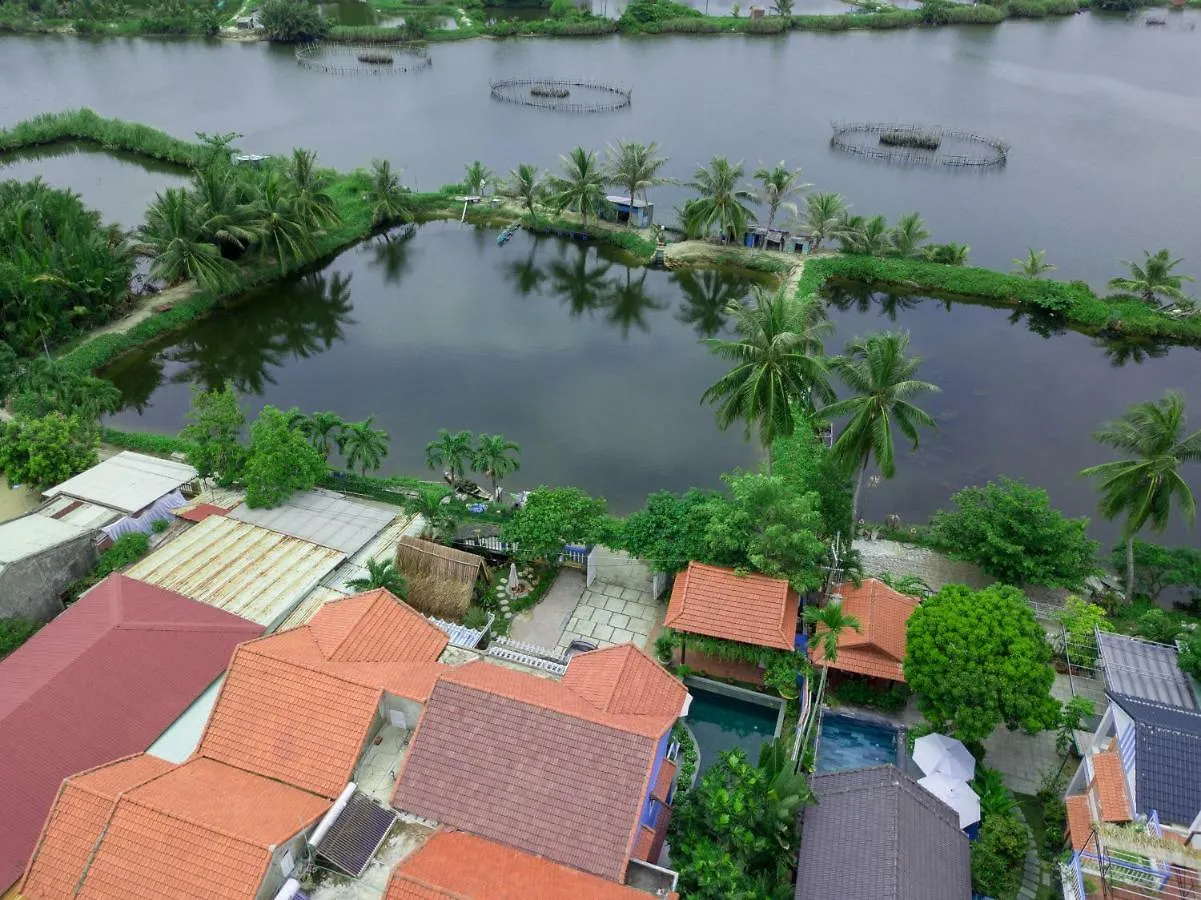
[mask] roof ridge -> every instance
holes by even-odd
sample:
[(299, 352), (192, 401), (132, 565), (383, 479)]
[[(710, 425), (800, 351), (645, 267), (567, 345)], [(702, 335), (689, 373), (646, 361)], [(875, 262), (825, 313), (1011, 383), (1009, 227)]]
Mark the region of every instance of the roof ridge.
[[(357, 597), (374, 595), (363, 612), (346, 631), (330, 653), (326, 655), (322, 650), (322, 654), (328, 661), (332, 661), (350, 637), (364, 617), (371, 612), (382, 597), (385, 589), (381, 587), (345, 598), (349, 600)], [(321, 651), (319, 642), (317, 650)]]
[(123, 619), (115, 624), (113, 630), (138, 631), (187, 632), (222, 633), (244, 631), (252, 627), (256, 630), (263, 627), (238, 616), (239, 622), (210, 623), (190, 621), (177, 622), (154, 620), (137, 620)]
[[(333, 679), (343, 683), (383, 693), (385, 689), (380, 686), (349, 678), (339, 673), (329, 670), (318, 664), (310, 664), (266, 653), (256, 650), (248, 650), (251, 654), (263, 659)], [(373, 666), (428, 665), (428, 662), (355, 662), (340, 660), (324, 659), (325, 663), (331, 665), (366, 665)], [(233, 660), (230, 667), (232, 670)]]

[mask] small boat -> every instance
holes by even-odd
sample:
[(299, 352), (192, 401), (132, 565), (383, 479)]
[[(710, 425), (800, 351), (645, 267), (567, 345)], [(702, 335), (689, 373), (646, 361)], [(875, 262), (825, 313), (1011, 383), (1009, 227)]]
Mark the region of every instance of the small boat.
[(504, 245), (521, 227), (519, 223), (513, 223), (507, 227), (497, 236), (497, 245)]

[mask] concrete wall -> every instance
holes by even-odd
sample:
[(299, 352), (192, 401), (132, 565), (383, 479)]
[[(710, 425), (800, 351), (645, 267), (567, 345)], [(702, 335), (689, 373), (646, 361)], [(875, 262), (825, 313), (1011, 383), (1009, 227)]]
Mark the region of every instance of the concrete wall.
[(60, 596), (71, 582), (91, 570), (97, 557), (92, 535), (86, 534), (72, 541), (6, 565), (0, 573), (0, 617), (22, 617), (46, 622), (64, 610)]
[(379, 713), (382, 719), (382, 723), (391, 723), (391, 713), (396, 712), (403, 715), (405, 727), (411, 729), (415, 728), (424, 708), (422, 703), (384, 692), (379, 708)]
[[(273, 853), (266, 873), (255, 896), (257, 900), (272, 900), (289, 876), (301, 871), (305, 862), (306, 846), (306, 836), (311, 831), (311, 827), (299, 833), (285, 843), (276, 847)], [(281, 867), (290, 852), (294, 868), (287, 872)]]

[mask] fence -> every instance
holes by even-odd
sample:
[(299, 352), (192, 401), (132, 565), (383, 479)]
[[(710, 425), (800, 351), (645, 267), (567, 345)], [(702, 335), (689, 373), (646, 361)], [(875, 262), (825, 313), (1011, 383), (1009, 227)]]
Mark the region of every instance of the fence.
[[(494, 79), (489, 82), (491, 96), (498, 101), (562, 112), (579, 113), (608, 112), (631, 105), (632, 90), (600, 81), (559, 79), (527, 76), (518, 78)], [(582, 102), (566, 101), (572, 90), (582, 90), (599, 95), (600, 99)], [(566, 92), (559, 96), (537, 96), (531, 92), (535, 89), (552, 93)]]
[[(846, 123), (834, 122), (830, 147), (849, 153), (906, 165), (938, 165), (958, 167), (1005, 165), (1010, 145), (998, 138), (936, 126), (924, 126), (911, 123), (864, 122)], [(879, 137), (887, 133), (892, 133), (937, 139), (939, 143), (949, 140), (967, 144), (974, 152), (960, 153), (946, 153), (939, 149), (923, 149), (879, 143)], [(876, 142), (870, 142), (874, 135)]]
[[(391, 45), (379, 43), (365, 44), (353, 44), (314, 42), (299, 45), (294, 53), (298, 64), (311, 70), (340, 75), (380, 75), (401, 74), (432, 66), (432, 60), (424, 48), (407, 45)], [(392, 62), (374, 62), (370, 60), (386, 57)]]

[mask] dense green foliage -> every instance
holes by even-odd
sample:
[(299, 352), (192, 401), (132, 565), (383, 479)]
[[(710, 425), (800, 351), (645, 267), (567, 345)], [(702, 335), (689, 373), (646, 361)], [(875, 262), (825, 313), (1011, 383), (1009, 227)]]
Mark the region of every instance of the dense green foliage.
[(717, 505), (726, 502), (722, 496), (714, 492), (692, 489), (681, 496), (663, 490), (649, 495), (643, 508), (625, 518), (622, 527), (622, 544), (632, 555), (648, 561), (654, 570), (673, 574), (685, 568), (690, 560), (702, 561), (710, 556), (707, 534), (709, 524)]
[(54, 412), (40, 418), (18, 418), (0, 425), (0, 469), (6, 476), (10, 485), (24, 484), (39, 490), (59, 483), (98, 463), (96, 430), (76, 417)]
[(408, 582), (403, 573), (396, 569), (395, 564), (392, 560), (379, 561), (368, 558), (366, 562), (367, 575), (346, 581), (346, 586), (355, 591), (366, 591), (378, 589), (385, 589), (399, 599), (405, 599), (408, 595)]
[(102, 553), (92, 571), (74, 581), (67, 587), (67, 594), (73, 602), (85, 592), (111, 574), (121, 570), (134, 563), (149, 551), (149, 536), (139, 532), (131, 532), (120, 537)]
[(972, 889), (983, 896), (996, 897), (1008, 897), (1015, 894), (1022, 881), (1023, 864), (1029, 844), (1029, 834), (1020, 821), (1010, 816), (993, 815), (984, 817), (978, 840), (972, 845)]
[(0, 397), (8, 399), (10, 409), (15, 415), (36, 418), (55, 412), (69, 410), (84, 423), (94, 423), (104, 414), (113, 412), (120, 408), (122, 398), (119, 390), (108, 381), (80, 373), (61, 363), (40, 355), (18, 360), (6, 344), (0, 343), (0, 369), (5, 369), (0, 375)]
[(873, 708), (889, 712), (897, 712), (904, 708), (910, 696), (910, 690), (906, 684), (898, 682), (889, 682), (885, 687), (872, 680), (849, 677), (827, 687), (827, 696), (834, 698), (838, 703)]
[(1064, 649), (1072, 665), (1089, 667), (1094, 665), (1099, 654), (1096, 643), (1095, 634), (1096, 630), (1112, 631), (1113, 627), (1105, 610), (1101, 607), (1075, 596), (1069, 596), (1066, 600), (1063, 608), (1058, 614), (1058, 620), (1063, 627), (1067, 645)]
[(503, 539), (517, 545), (519, 555), (525, 559), (557, 560), (565, 544), (592, 544), (602, 539), (607, 528), (607, 506), (603, 499), (592, 498), (578, 488), (554, 488), (542, 486), (528, 494), (525, 503), (502, 528)]
[(840, 534), (846, 537), (851, 534), (852, 518), (852, 483), (844, 468), (834, 457), (815, 430), (810, 420), (797, 413), (796, 427), (792, 435), (775, 438), (772, 445), (774, 463), (772, 471), (795, 490), (816, 493), (822, 526), (820, 533), (827, 541)]
[(244, 469), (247, 506), (253, 508), (277, 506), (286, 500), (294, 491), (311, 489), (328, 470), (327, 462), (305, 439), (302, 433), (291, 426), (290, 415), (268, 404), (260, 413), (251, 428), (251, 438)]
[(246, 418), (231, 384), (227, 382), (220, 391), (202, 392), (194, 390), (190, 411), (187, 415), (188, 423), (180, 434), (180, 439), (188, 444), (187, 458), (202, 478), (215, 477), (218, 484), (228, 486), (241, 477), (246, 458), (246, 450), (240, 440)]
[(953, 510), (936, 512), (931, 523), (931, 534), (935, 541), (951, 554), (975, 563), (986, 573), (1006, 583), (1075, 587), (1095, 571), (1098, 543), (1087, 538), (1087, 519), (1069, 519), (1051, 506), (1046, 492), (1017, 480), (1002, 478), (981, 487), (964, 488), (952, 496)]
[(1181, 640), (1181, 650), (1178, 663), (1181, 669), (1195, 678), (1201, 679), (1201, 630), (1191, 632)]
[[(387, 455), (390, 437), (385, 430), (374, 427), (374, 416), (370, 416), (364, 421), (344, 424), (336, 440), (337, 445), (343, 456), (346, 466), (350, 469), (358, 468), (360, 476), (365, 476), (368, 470), (377, 471)], [(313, 449), (325, 459), (326, 455), (323, 451), (323, 446), (319, 441), (313, 444)]]
[(665, 22), (672, 20), (701, 18), (702, 14), (691, 7), (673, 0), (632, 0), (626, 6), (618, 22), (618, 27), (623, 31), (635, 33), (650, 26), (661, 26)]
[(997, 585), (975, 592), (962, 585), (949, 585), (922, 603), (909, 618), (904, 674), (908, 683), (918, 696), (919, 707), (929, 721), (966, 741), (983, 740), (1000, 724), (1034, 733), (1056, 726), (1061, 705), (1049, 694), (1055, 675), (1045, 634), (1020, 591), (1011, 587)]
[[(1134, 595), (1146, 597), (1153, 602), (1157, 601), (1163, 590), (1170, 588), (1180, 588), (1201, 590), (1201, 550), (1189, 546), (1167, 547), (1135, 539), (1133, 543), (1134, 559)], [(1115, 547), (1110, 557), (1110, 564), (1119, 571), (1125, 564), (1125, 546)]]
[(330, 28), (329, 22), (322, 14), (316, 5), (308, 0), (264, 0), (258, 11), (259, 19), (265, 35), (269, 40), (283, 42), (297, 42), (317, 40), (328, 35)]
[(36, 633), (41, 624), (33, 620), (21, 618), (0, 618), (0, 660), (15, 650)]

